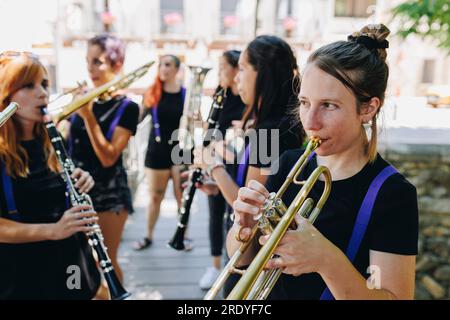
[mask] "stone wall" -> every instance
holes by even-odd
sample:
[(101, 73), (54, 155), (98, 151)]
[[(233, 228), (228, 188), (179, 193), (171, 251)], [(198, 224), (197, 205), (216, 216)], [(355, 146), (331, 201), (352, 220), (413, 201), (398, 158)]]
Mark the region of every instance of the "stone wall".
[(382, 151), (382, 155), (398, 169), (417, 188), (419, 207), (419, 225), (420, 229), (419, 240), (419, 254), (417, 258), (416, 273), (416, 299), (450, 299), (450, 146), (422, 146), (404, 145)]

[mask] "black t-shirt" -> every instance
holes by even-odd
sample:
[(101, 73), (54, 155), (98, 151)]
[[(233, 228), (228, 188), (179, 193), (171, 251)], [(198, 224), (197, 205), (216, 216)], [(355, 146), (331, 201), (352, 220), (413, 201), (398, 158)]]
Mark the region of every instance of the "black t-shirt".
[(223, 109), (220, 114), (219, 121), (218, 119), (219, 125), (218, 129), (221, 133), (223, 138), (225, 137), (226, 131), (232, 125), (232, 121), (241, 119), (245, 106), (241, 99), (239, 95), (235, 95), (229, 90), (226, 97), (224, 102)]
[[(71, 144), (72, 153), (71, 154), (72, 158), (77, 165), (83, 169), (89, 171), (95, 178), (109, 172), (115, 172), (115, 166), (123, 166), (122, 157), (111, 167), (104, 169), (94, 150), (88, 135), (83, 119), (76, 114), (71, 122), (70, 137), (69, 143)], [(98, 122), (105, 137), (108, 132), (120, 105), (125, 98), (124, 96), (117, 96), (108, 101), (102, 102), (98, 101), (93, 104), (93, 112)], [(128, 130), (134, 135), (136, 132), (139, 115), (139, 108), (137, 104), (130, 100), (117, 125)]]
[[(281, 118), (268, 119), (254, 128), (246, 131), (245, 144), (249, 149), (248, 165), (245, 171), (243, 182), (245, 181), (249, 166), (260, 168), (271, 168), (278, 163), (279, 156), (288, 150), (300, 148), (302, 144), (300, 136), (301, 130), (301, 125), (290, 116), (285, 116)], [(231, 169), (232, 175), (236, 182), (238, 168), (238, 164), (234, 164)], [(236, 157), (237, 161), (242, 163), (244, 150), (242, 150)]]
[[(176, 93), (170, 93), (163, 90), (162, 95), (157, 107), (157, 111), (159, 126), (160, 124), (161, 143), (165, 144), (169, 144), (170, 139), (171, 141), (173, 131), (179, 128), (180, 123), (180, 119), (183, 113), (183, 103), (182, 90)], [(157, 143), (155, 139), (156, 134), (153, 126), (150, 135), (150, 143)]]
[[(385, 181), (378, 194), (367, 230), (355, 259), (354, 264), (358, 271), (367, 279), (370, 275), (366, 273), (369, 265), (369, 250), (385, 252), (403, 255), (416, 255), (418, 250), (418, 213), (416, 189), (400, 174), (394, 174)], [(331, 193), (323, 209), (316, 220), (314, 225), (322, 234), (345, 253), (347, 248), (359, 209), (371, 183), (380, 171), (389, 164), (379, 155), (373, 164), (368, 163), (360, 172), (349, 178), (332, 182)], [(296, 277), (283, 274), (280, 279), (270, 298), (283, 299), (318, 299), (325, 288), (325, 283), (317, 273), (312, 273)], [(291, 169), (304, 151), (299, 149), (285, 152), (279, 160), (280, 164), (278, 173), (269, 177), (266, 186), (269, 191), (274, 192), (278, 191)], [(300, 190), (300, 186), (291, 184), (284, 195), (282, 200), (288, 206)], [(299, 180), (305, 180), (317, 166), (315, 156), (307, 165), (305, 169), (300, 175)], [(310, 194), (316, 204), (322, 192), (324, 185), (324, 181), (319, 181), (313, 188)]]
[[(86, 237), (82, 232), (65, 239), (56, 241), (46, 241), (18, 244), (10, 244), (0, 243), (0, 299), (91, 299), (99, 286), (100, 276), (94, 262)], [(27, 152), (29, 159), (29, 175), (25, 178), (11, 178), (14, 199), (22, 223), (56, 223), (67, 209), (65, 182), (59, 174), (52, 172), (48, 169), (41, 141), (34, 140), (21, 142), (22, 146)], [(79, 266), (81, 273), (81, 290), (68, 290), (66, 283), (69, 276), (67, 271), (70, 266)], [(0, 189), (0, 217), (8, 218), (5, 192), (2, 183)]]
[[(249, 166), (260, 168), (274, 168), (278, 163), (279, 155), (283, 154), (287, 150), (300, 148), (302, 144), (301, 137), (301, 125), (290, 116), (283, 116), (285, 117), (270, 119), (260, 124), (253, 129), (246, 130), (245, 145), (250, 146), (249, 153), (248, 164), (243, 172), (242, 183), (245, 183)], [(235, 162), (226, 164), (226, 169), (235, 182), (238, 182), (239, 164), (243, 164), (243, 157), (245, 150), (242, 150), (236, 155)], [(230, 215), (232, 208), (227, 202), (227, 211)]]

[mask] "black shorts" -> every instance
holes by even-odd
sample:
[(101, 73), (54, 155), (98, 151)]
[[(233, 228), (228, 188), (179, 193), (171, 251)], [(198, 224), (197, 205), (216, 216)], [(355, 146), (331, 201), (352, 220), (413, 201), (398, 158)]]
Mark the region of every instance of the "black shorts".
[[(177, 143), (172, 145), (165, 141), (158, 143), (154, 141), (150, 140), (147, 150), (145, 160), (145, 167), (147, 168), (159, 170), (169, 169), (173, 166), (186, 164), (188, 165), (192, 164), (193, 158), (193, 150), (188, 152), (191, 154), (185, 158), (184, 153), (179, 151), (179, 147)], [(172, 158), (172, 150), (174, 153), (175, 159)]]
[(169, 145), (169, 143), (164, 141), (158, 143), (154, 141), (149, 142), (147, 150), (145, 160), (145, 167), (152, 169), (170, 169), (174, 164), (171, 158), (171, 154), (173, 147), (172, 145)]
[(107, 171), (109, 171), (107, 175), (99, 175), (95, 173), (91, 173), (95, 181), (95, 185), (89, 194), (91, 197), (94, 205), (94, 209), (98, 212), (110, 211), (118, 213), (124, 209), (130, 214), (134, 212), (132, 201), (131, 191), (128, 184), (127, 174), (125, 168), (122, 166), (117, 166)]

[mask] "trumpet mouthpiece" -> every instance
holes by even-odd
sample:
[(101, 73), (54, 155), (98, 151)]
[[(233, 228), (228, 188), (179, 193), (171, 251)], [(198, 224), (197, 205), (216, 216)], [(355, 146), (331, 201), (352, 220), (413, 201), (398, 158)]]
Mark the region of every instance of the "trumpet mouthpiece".
[(313, 150), (319, 147), (322, 142), (320, 138), (318, 137), (311, 137), (310, 140), (312, 148), (312, 150)]

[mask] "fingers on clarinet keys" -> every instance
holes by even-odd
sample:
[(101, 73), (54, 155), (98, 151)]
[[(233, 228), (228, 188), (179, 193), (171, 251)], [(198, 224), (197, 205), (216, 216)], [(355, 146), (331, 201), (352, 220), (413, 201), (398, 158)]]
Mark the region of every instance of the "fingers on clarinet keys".
[(76, 168), (73, 173), (71, 177), (74, 179), (75, 183), (75, 187), (82, 193), (86, 193), (90, 191), (93, 187), (95, 183), (91, 175), (86, 171), (84, 171), (78, 168)]
[(78, 232), (83, 232), (87, 233), (91, 232), (95, 232), (97, 227), (96, 223), (98, 220), (97, 214), (91, 206), (85, 205), (81, 205), (79, 206), (75, 206), (65, 212), (59, 221), (55, 223), (50, 225), (50, 240), (59, 240), (67, 238)]

